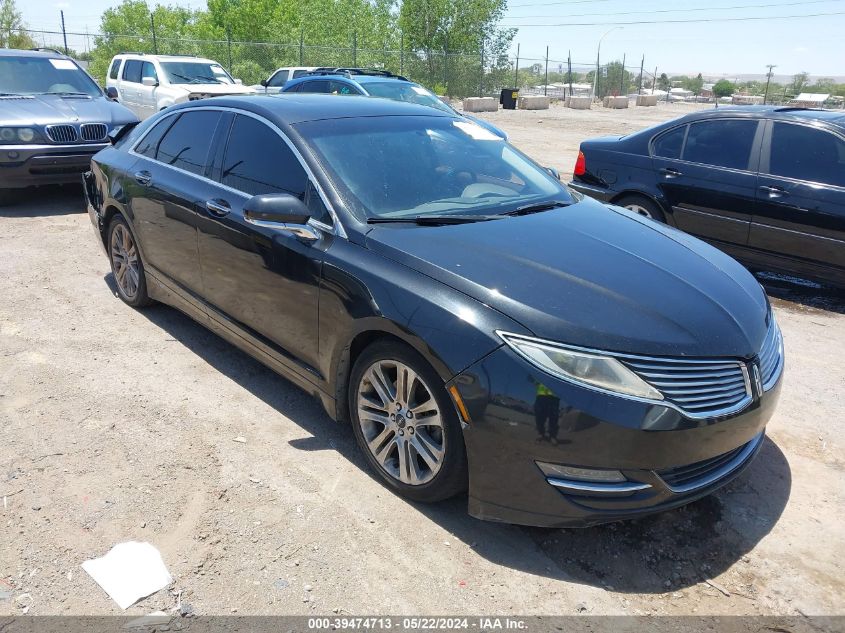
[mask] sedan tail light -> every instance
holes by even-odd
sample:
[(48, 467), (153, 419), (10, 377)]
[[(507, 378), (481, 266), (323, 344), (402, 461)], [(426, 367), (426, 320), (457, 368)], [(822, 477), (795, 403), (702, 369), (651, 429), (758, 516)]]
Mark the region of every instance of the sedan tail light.
[(586, 160), (583, 151), (579, 151), (574, 170), (574, 176), (582, 176), (586, 174)]

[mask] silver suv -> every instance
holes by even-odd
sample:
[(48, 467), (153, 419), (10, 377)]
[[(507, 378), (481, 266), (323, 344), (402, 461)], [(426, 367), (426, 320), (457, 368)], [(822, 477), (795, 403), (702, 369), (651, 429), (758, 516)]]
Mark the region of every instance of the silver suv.
[(124, 53), (115, 56), (111, 63), (106, 83), (107, 92), (131, 110), (142, 120), (171, 105), (212, 96), (254, 94), (255, 89), (241, 85), (240, 79), (234, 79), (217, 61), (191, 56), (151, 55), (140, 53)]

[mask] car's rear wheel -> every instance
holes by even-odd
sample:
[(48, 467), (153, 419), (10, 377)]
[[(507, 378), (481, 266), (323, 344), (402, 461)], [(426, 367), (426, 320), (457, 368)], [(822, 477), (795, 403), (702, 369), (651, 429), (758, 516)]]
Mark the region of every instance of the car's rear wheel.
[(112, 271), (117, 288), (119, 297), (126, 303), (133, 307), (144, 307), (154, 302), (148, 297), (143, 265), (140, 257), (135, 239), (125, 219), (120, 215), (115, 215), (109, 226), (107, 245)]
[(645, 217), (665, 223), (665, 217), (663, 212), (659, 205), (645, 196), (633, 195), (627, 195), (615, 201), (615, 205), (623, 207)]
[(433, 502), (452, 497), (466, 488), (466, 458), (462, 433), (455, 409), (440, 378), (430, 365), (413, 349), (399, 342), (379, 341), (368, 348), (358, 357), (351, 374), (349, 388), (350, 417), (356, 438), (369, 463), (390, 488), (411, 499), (424, 502)]

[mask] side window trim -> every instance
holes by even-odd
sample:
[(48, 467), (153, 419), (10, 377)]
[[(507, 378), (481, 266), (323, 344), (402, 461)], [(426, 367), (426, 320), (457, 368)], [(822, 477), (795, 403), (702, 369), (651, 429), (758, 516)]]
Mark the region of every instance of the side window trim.
[[(176, 116), (187, 110), (193, 111), (208, 110), (245, 115), (253, 118), (265, 124), (285, 142), (305, 171), (309, 181), (313, 185), (332, 219), (333, 224), (329, 225), (315, 220), (308, 221), (329, 232), (333, 232), (344, 239), (348, 237), (339, 217), (322, 186), (296, 146), (290, 140), (275, 124), (261, 116), (247, 111), (228, 107), (200, 106), (187, 109), (181, 109), (164, 115), (161, 120)], [(249, 194), (228, 186), (218, 181), (165, 163), (138, 153), (135, 150), (155, 126), (154, 125), (144, 132), (129, 149), (128, 153), (136, 157), (151, 160), (162, 166), (203, 180), (250, 199)]]

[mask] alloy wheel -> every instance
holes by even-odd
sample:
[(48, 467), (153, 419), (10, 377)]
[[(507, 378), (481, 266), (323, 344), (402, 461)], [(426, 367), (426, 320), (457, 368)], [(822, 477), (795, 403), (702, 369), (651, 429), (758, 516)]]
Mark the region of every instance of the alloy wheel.
[(137, 249), (131, 234), (124, 224), (118, 222), (111, 233), (110, 250), (114, 276), (121, 292), (130, 301), (134, 299), (138, 292), (140, 276), (140, 268)]
[(625, 206), (627, 209), (647, 218), (653, 219), (651, 212), (643, 206), (635, 203), (633, 203)]
[(358, 422), (369, 450), (381, 468), (392, 477), (408, 485), (416, 486), (430, 482), (441, 469), (445, 454), (444, 420), (432, 390), (412, 368), (398, 361), (380, 360), (371, 365), (364, 373), (358, 386), (357, 404)]

